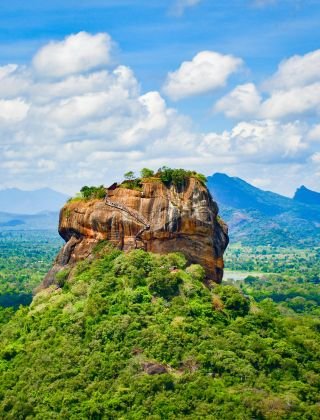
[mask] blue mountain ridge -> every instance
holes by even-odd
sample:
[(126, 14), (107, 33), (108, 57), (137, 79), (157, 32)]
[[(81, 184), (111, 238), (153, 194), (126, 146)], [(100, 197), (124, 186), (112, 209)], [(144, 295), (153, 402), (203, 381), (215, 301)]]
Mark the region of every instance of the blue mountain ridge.
[(306, 204), (320, 206), (320, 193), (318, 192), (313, 191), (302, 185), (301, 187), (297, 189), (293, 198), (295, 201), (300, 202)]
[(230, 236), (231, 241), (251, 245), (294, 246), (317, 246), (320, 239), (320, 206), (307, 204), (269, 191), (264, 191), (250, 184), (239, 178), (231, 177), (220, 172), (208, 177), (208, 187), (214, 199), (218, 202), (221, 215), (229, 226)]

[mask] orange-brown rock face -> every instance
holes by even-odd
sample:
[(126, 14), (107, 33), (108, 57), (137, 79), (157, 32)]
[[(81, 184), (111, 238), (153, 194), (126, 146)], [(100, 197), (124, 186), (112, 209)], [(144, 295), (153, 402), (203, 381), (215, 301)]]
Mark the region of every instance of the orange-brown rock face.
[(94, 246), (101, 240), (107, 240), (120, 249), (127, 250), (139, 248), (156, 253), (183, 252), (190, 263), (199, 263), (205, 268), (208, 278), (216, 282), (221, 282), (223, 273), (223, 254), (228, 243), (227, 227), (218, 217), (218, 208), (207, 189), (196, 178), (190, 178), (186, 186), (179, 189), (173, 186), (167, 187), (161, 182), (145, 182), (141, 191), (127, 189), (119, 187), (108, 193), (106, 200), (76, 201), (65, 205), (62, 209), (60, 214), (59, 233), (67, 243), (63, 248), (57, 258), (53, 268), (48, 274), (43, 283), (43, 288), (54, 283), (54, 274), (62, 269), (90, 256)]

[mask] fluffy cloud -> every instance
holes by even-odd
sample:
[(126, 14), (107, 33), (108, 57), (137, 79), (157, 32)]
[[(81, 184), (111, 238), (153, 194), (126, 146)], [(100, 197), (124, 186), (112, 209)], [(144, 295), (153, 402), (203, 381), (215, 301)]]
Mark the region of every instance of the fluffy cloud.
[(238, 71), (243, 62), (238, 58), (231, 55), (223, 55), (219, 53), (210, 51), (202, 51), (195, 56), (191, 61), (187, 61), (182, 63), (178, 70), (168, 74), (167, 79), (163, 87), (164, 93), (172, 99), (177, 100), (190, 96), (210, 91), (222, 87), (226, 84), (227, 80), (232, 73)]
[(249, 116), (253, 118), (281, 119), (285, 118), (302, 116), (306, 114), (317, 116), (320, 114), (320, 76), (318, 69), (320, 66), (320, 50), (301, 56), (295, 56), (284, 61), (280, 64), (276, 73), (269, 79), (263, 83), (260, 90), (252, 83), (238, 86), (232, 91), (220, 99), (214, 106), (215, 111), (222, 112), (229, 117), (241, 119)]
[(308, 150), (308, 144), (306, 140), (307, 128), (299, 122), (284, 124), (270, 120), (261, 121), (241, 122), (231, 129), (220, 134), (214, 133), (210, 133), (203, 136), (203, 140), (197, 149), (203, 154), (212, 153), (217, 153), (219, 157), (224, 156), (234, 163), (248, 163), (252, 162), (256, 159), (261, 163), (272, 163), (291, 160), (299, 162)]
[(302, 55), (296, 55), (281, 62), (276, 73), (267, 81), (265, 85), (270, 90), (278, 90), (276, 89), (286, 90), (293, 88), (305, 86), (320, 80), (319, 67), (320, 69), (320, 50), (317, 50), (301, 56)]
[(276, 156), (279, 160), (288, 159), (295, 159), (299, 160), (306, 150), (308, 146), (305, 140), (306, 131), (303, 125), (298, 122), (294, 123), (282, 124), (278, 122), (270, 120), (247, 122), (241, 122), (233, 128), (230, 134), (230, 138), (232, 142), (232, 148), (235, 152), (237, 156), (242, 155), (243, 157), (250, 156), (254, 156), (262, 162), (274, 162)]
[(266, 118), (281, 119), (290, 116), (297, 116), (309, 113), (316, 115), (320, 115), (320, 83), (316, 83), (303, 87), (298, 87), (285, 90), (273, 91), (263, 102), (262, 95), (254, 84), (250, 83), (249, 84), (237, 86), (234, 90), (220, 99), (214, 106), (215, 112), (223, 112), (227, 117), (240, 119), (248, 117), (255, 118)]
[(29, 105), (23, 99), (17, 98), (18, 99), (8, 100), (0, 99), (0, 125), (2, 120), (8, 123), (10, 122), (14, 123), (23, 120), (27, 115), (29, 109)]
[(33, 59), (33, 65), (37, 73), (42, 76), (49, 77), (59, 77), (78, 73), (92, 69), (110, 62), (110, 54), (112, 45), (110, 36), (104, 33), (93, 35), (83, 32), (67, 37), (65, 40), (58, 42), (52, 42), (40, 49)]
[[(222, 132), (197, 132), (193, 127), (192, 121), (169, 106), (158, 91), (143, 92), (132, 70), (126, 66), (120, 65), (109, 68), (90, 69), (80, 66), (75, 74), (61, 74), (59, 58), (57, 66), (53, 62), (51, 77), (40, 77), (34, 66), (20, 66), (12, 64), (0, 68), (0, 178), (3, 186), (16, 186), (30, 188), (48, 185), (58, 189), (73, 192), (85, 184), (105, 184), (121, 177), (126, 170), (149, 166), (155, 169), (163, 165), (180, 166), (201, 171), (209, 174), (218, 170), (245, 177), (249, 181), (266, 177), (279, 188), (280, 183), (271, 177), (281, 176), (285, 181), (285, 172), (292, 173), (292, 182), (302, 183), (301, 175), (302, 171), (309, 177), (314, 168), (319, 168), (317, 151), (319, 129), (317, 125), (309, 128), (307, 124), (297, 121), (284, 123), (271, 119), (255, 120), (250, 117), (260, 100), (259, 93), (253, 84), (239, 86), (228, 99), (220, 103), (220, 110), (226, 111), (233, 101), (238, 103), (238, 108), (229, 116), (236, 117), (244, 113), (249, 118)], [(211, 88), (225, 82), (232, 62), (235, 70), (240, 64), (241, 60), (213, 53), (215, 58), (226, 60), (219, 68), (224, 68), (224, 77), (214, 74), (214, 79), (208, 78)], [(274, 167), (271, 174), (259, 173), (269, 166)], [(87, 35), (95, 47), (96, 37)], [(288, 184), (283, 180), (283, 189), (288, 189)], [(66, 45), (69, 37), (58, 45)], [(209, 63), (212, 56), (209, 52)]]
[(285, 90), (274, 91), (268, 99), (261, 104), (261, 109), (257, 108), (258, 111), (262, 117), (273, 118), (282, 118), (293, 115), (296, 116), (308, 113), (317, 114), (319, 115), (320, 111), (320, 82), (306, 86), (293, 88)]
[(216, 103), (215, 107), (215, 111), (220, 112), (224, 112), (226, 116), (233, 118), (242, 118), (245, 116), (250, 116), (255, 115), (257, 109), (259, 109), (262, 99), (255, 85), (251, 83), (246, 84), (237, 86), (234, 90), (222, 98)]

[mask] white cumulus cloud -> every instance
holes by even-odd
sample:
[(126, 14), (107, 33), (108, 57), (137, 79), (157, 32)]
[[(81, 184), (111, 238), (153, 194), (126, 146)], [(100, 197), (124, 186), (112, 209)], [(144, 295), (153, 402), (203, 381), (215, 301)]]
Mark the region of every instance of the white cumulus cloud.
[(2, 120), (8, 122), (12, 122), (12, 123), (20, 121), (26, 118), (30, 105), (20, 98), (10, 100), (0, 99), (0, 125)]
[(216, 112), (223, 112), (229, 117), (235, 118), (255, 115), (257, 109), (259, 109), (262, 99), (256, 87), (253, 83), (247, 83), (249, 84), (240, 85), (236, 87), (233, 91), (226, 95), (217, 102), (214, 108)]
[(186, 97), (203, 93), (223, 87), (231, 74), (239, 70), (243, 63), (241, 59), (230, 55), (225, 55), (211, 51), (202, 51), (195, 56), (191, 61), (186, 61), (182, 63), (178, 70), (169, 73), (166, 81), (163, 87), (163, 92), (173, 100), (178, 100)]
[(42, 76), (49, 77), (59, 77), (78, 73), (92, 69), (109, 63), (112, 46), (111, 37), (105, 33), (101, 33), (94, 35), (85, 32), (81, 32), (77, 34), (69, 36), (62, 41), (58, 42), (52, 42), (40, 49), (33, 59), (33, 65), (37, 73)]
[(265, 83), (268, 90), (287, 89), (304, 86), (320, 80), (320, 75), (319, 71), (320, 65), (320, 49), (319, 49), (303, 55), (296, 55), (285, 60), (280, 63), (277, 72)]
[(249, 116), (253, 118), (280, 119), (291, 117), (300, 117), (305, 115), (314, 116), (320, 116), (320, 74), (318, 70), (320, 67), (320, 49), (302, 56), (295, 56), (281, 62), (275, 74), (261, 84), (259, 89), (253, 82), (238, 86), (232, 91), (218, 100), (214, 107), (215, 111), (222, 112), (228, 117), (241, 119)]
[(295, 122), (284, 124), (271, 120), (262, 120), (264, 121), (243, 122), (239, 123), (231, 130), (230, 135), (234, 151), (239, 155), (259, 157), (260, 161), (273, 161), (278, 158), (279, 160), (289, 158), (300, 157), (306, 150), (308, 146), (305, 140), (306, 134), (306, 129), (302, 123)]
[(302, 87), (297, 87), (286, 90), (281, 90), (272, 92), (271, 96), (262, 103), (260, 111), (261, 116), (269, 118), (277, 118), (277, 119), (293, 115), (295, 116), (308, 113), (320, 114), (320, 82)]

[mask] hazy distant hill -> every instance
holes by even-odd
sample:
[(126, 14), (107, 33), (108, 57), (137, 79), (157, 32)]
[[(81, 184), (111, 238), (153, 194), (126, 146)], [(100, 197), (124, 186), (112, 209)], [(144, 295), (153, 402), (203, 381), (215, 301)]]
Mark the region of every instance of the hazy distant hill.
[(43, 212), (33, 215), (12, 214), (8, 213), (0, 212), (0, 235), (1, 231), (12, 230), (57, 230), (58, 224), (59, 212)]
[(320, 235), (320, 207), (312, 206), (274, 193), (262, 190), (253, 186), (239, 178), (230, 177), (224, 174), (217, 173), (208, 178), (208, 187), (214, 198), (218, 202), (222, 216), (229, 225), (231, 241), (241, 241), (248, 244), (265, 245), (293, 246), (312, 245), (319, 243)]
[(313, 191), (309, 189), (304, 186), (300, 186), (302, 187), (298, 188), (294, 196), (294, 200), (300, 202), (307, 204), (312, 205), (320, 206), (320, 193), (318, 192)]
[(0, 190), (0, 212), (3, 212), (17, 214), (34, 214), (45, 211), (58, 211), (69, 197), (62, 193), (53, 190), (49, 188), (45, 188), (31, 191), (25, 191), (14, 188)]

